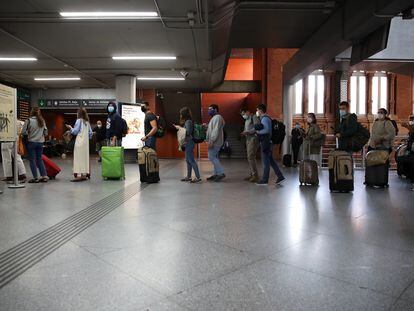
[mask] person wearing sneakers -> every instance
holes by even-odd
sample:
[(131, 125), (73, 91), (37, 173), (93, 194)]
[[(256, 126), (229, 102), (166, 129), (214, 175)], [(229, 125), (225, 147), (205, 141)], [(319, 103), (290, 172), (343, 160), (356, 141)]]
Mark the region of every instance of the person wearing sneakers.
[(211, 119), (208, 125), (206, 136), (206, 140), (208, 144), (208, 159), (212, 162), (214, 169), (214, 174), (206, 179), (209, 181), (213, 181), (218, 182), (225, 178), (224, 170), (220, 162), (219, 157), (219, 152), (224, 143), (224, 133), (223, 131), (225, 123), (223, 117), (219, 113), (219, 109), (217, 105), (213, 104), (208, 107), (208, 113)]
[(259, 118), (254, 114), (250, 112), (246, 107), (240, 110), (242, 118), (245, 120), (244, 130), (240, 135), (246, 138), (246, 143), (247, 159), (249, 164), (250, 170), (250, 174), (244, 179), (245, 181), (254, 182), (254, 183), (259, 181), (258, 174), (256, 159), (256, 156), (259, 145), (258, 139), (256, 135), (256, 131), (254, 127), (255, 124), (260, 124)]
[(273, 157), (273, 144), (271, 140), (272, 132), (272, 120), (267, 113), (267, 107), (263, 104), (258, 104), (256, 114), (260, 119), (261, 123), (255, 126), (256, 131), (260, 143), (262, 155), (263, 169), (263, 175), (261, 180), (256, 183), (258, 185), (267, 185), (269, 179), (270, 167), (271, 165), (277, 177), (276, 184), (282, 183), (285, 179), (276, 162)]
[[(22, 131), (22, 135), (27, 137), (27, 151), (29, 157), (30, 167), (33, 177), (28, 183), (48, 182), (48, 179), (44, 163), (42, 159), (43, 150), (43, 146), (46, 136), (48, 132), (44, 119), (39, 108), (36, 107), (32, 109), (30, 114), (30, 118), (24, 123)], [(37, 169), (40, 173), (41, 177), (39, 180)]]
[[(195, 160), (194, 155), (194, 151), (195, 143), (193, 137), (194, 123), (193, 123), (191, 110), (187, 106), (180, 109), (180, 125), (185, 127), (186, 133), (184, 144), (185, 150), (185, 158), (187, 165), (187, 176), (180, 181), (186, 182), (197, 183), (201, 182), (201, 179), (198, 166)], [(193, 180), (191, 177), (193, 169), (196, 176)]]

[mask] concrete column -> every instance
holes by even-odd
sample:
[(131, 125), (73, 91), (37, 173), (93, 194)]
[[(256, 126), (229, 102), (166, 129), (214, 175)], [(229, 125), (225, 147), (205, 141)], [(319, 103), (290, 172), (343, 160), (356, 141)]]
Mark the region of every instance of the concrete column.
[(135, 103), (136, 101), (136, 77), (132, 75), (120, 75), (116, 76), (116, 88), (115, 92), (117, 102)]

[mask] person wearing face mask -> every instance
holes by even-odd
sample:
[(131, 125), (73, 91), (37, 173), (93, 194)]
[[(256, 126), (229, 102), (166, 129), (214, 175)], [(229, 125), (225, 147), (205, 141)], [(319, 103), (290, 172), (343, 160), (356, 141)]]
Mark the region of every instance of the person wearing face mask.
[(102, 122), (99, 120), (98, 120), (94, 129), (93, 132), (95, 136), (96, 142), (96, 152), (97, 152), (99, 156), (99, 160), (97, 161), (101, 162), (101, 150), (103, 146), (106, 146), (106, 131), (105, 127), (102, 126)]
[(107, 107), (108, 115), (106, 123), (106, 134), (107, 144), (110, 146), (122, 146), (123, 126), (122, 118), (121, 117), (117, 111), (117, 104), (114, 102), (110, 102)]
[(144, 127), (144, 132), (145, 136), (141, 139), (147, 147), (152, 148), (150, 149), (156, 150), (156, 134), (158, 129), (157, 120), (157, 116), (152, 112), (151, 111), (149, 106), (148, 103), (143, 103), (141, 106), (141, 110), (144, 114), (145, 112)]
[(291, 142), (293, 154), (293, 166), (297, 166), (298, 162), (298, 157), (300, 148), (303, 143), (304, 130), (298, 122), (297, 121), (294, 127), (291, 132)]
[(254, 127), (255, 124), (259, 124), (260, 122), (259, 118), (254, 114), (250, 112), (247, 108), (243, 108), (240, 112), (242, 117), (245, 121), (244, 128), (243, 132), (240, 135), (246, 138), (246, 143), (247, 159), (249, 164), (250, 170), (250, 174), (243, 180), (251, 182), (258, 182), (259, 178), (258, 177), (258, 173), (256, 160), (256, 156), (259, 145), (258, 139), (256, 135), (256, 131)]
[(211, 118), (208, 124), (206, 136), (206, 140), (208, 144), (208, 159), (212, 162), (214, 169), (214, 174), (206, 179), (209, 181), (219, 182), (226, 177), (222, 166), (219, 159), (219, 152), (224, 143), (224, 127), (225, 123), (223, 117), (219, 113), (219, 108), (216, 104), (211, 104), (208, 109), (208, 114)]
[(396, 135), (394, 126), (390, 119), (387, 116), (387, 110), (384, 108), (380, 108), (378, 111), (377, 117), (373, 124), (371, 132), (371, 137), (369, 142), (369, 146), (368, 150), (380, 149), (387, 150), (391, 153), (394, 139)]
[(273, 143), (271, 139), (272, 135), (272, 120), (267, 113), (267, 107), (263, 104), (259, 104), (257, 107), (256, 115), (260, 118), (261, 124), (255, 126), (256, 131), (260, 143), (262, 155), (263, 171), (262, 179), (255, 184), (260, 185), (267, 185), (269, 179), (270, 167), (271, 165), (277, 177), (276, 184), (282, 183), (285, 179), (276, 162), (273, 157)]
[(350, 113), (350, 106), (348, 102), (344, 101), (339, 104), (339, 112), (340, 120), (335, 133), (336, 138), (338, 138), (338, 149), (350, 152), (352, 152), (352, 138), (357, 134), (358, 130), (358, 124), (357, 117), (355, 113)]
[(318, 166), (322, 165), (321, 164), (321, 148), (323, 144), (323, 135), (317, 123), (316, 117), (314, 113), (309, 113), (307, 117), (308, 129), (305, 135), (304, 151), (306, 155), (309, 159), (317, 162)]

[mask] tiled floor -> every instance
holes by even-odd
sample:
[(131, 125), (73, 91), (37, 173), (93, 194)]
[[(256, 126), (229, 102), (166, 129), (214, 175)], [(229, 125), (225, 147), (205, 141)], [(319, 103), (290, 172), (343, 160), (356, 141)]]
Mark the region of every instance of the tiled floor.
[[(224, 161), (228, 178), (222, 183), (187, 184), (178, 181), (185, 171), (184, 162), (177, 160), (161, 161), (161, 183), (149, 186), (55, 251), (0, 290), (0, 310), (255, 310), (414, 310), (414, 193), (408, 183), (398, 179), (392, 171), (390, 189), (366, 189), (363, 185), (363, 172), (357, 171), (353, 194), (331, 194), (328, 189), (327, 172), (321, 171), (321, 185), (317, 187), (299, 187), (296, 169), (285, 169), (287, 180), (282, 186), (259, 187), (242, 181), (247, 167), (243, 161)], [(84, 183), (70, 183), (70, 161), (59, 161), (64, 170), (58, 180), (42, 185), (27, 185), (25, 189), (12, 190), (5, 188), (0, 198), (0, 254), (27, 239), (136, 181), (138, 177), (137, 165), (126, 165), (127, 177), (125, 181), (101, 181), (99, 165), (94, 164), (92, 181)], [(207, 178), (210, 167), (209, 162), (201, 162), (202, 175)]]

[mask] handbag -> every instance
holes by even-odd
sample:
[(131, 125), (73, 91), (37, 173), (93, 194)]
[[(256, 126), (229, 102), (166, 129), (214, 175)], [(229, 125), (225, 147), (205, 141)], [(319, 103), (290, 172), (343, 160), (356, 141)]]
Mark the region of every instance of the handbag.
[(23, 140), (22, 136), (19, 136), (17, 140), (17, 153), (22, 156), (26, 154), (26, 150)]
[(30, 119), (27, 120), (26, 133), (22, 134), (21, 137), (22, 143), (26, 149), (29, 142), (29, 133)]

